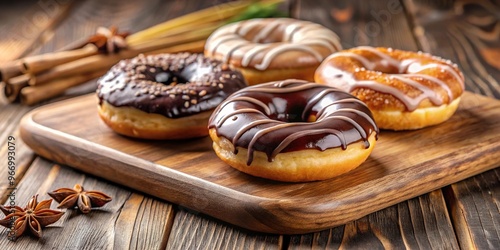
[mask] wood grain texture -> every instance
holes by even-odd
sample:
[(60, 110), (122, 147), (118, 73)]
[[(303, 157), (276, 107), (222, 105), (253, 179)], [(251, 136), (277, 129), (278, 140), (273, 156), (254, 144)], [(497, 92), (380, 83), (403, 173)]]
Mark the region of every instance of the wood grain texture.
[(458, 244), (455, 237), (451, 222), (447, 214), (446, 208), (443, 197), (439, 189), (430, 193), (409, 200), (371, 214), (342, 226), (310, 234), (302, 235), (292, 236), (290, 240), (290, 249), (302, 249), (306, 248), (319, 249), (458, 249)]
[[(11, 18), (4, 27), (0, 41), (2, 45), (2, 56), (0, 59), (0, 63), (21, 57), (31, 52), (35, 47), (43, 45), (49, 38), (54, 29), (67, 15), (76, 2), (72, 0), (43, 0), (39, 1), (32, 1), (13, 3), (10, 1), (0, 3), (0, 8), (8, 10), (13, 10), (14, 12), (10, 14)], [(10, 9), (9, 5), (15, 6)]]
[[(120, 31), (136, 32), (162, 22), (194, 11), (203, 8), (217, 4), (219, 1), (208, 2), (204, 1), (200, 2), (195, 0), (179, 1), (143, 0), (138, 6), (137, 1), (129, 0), (114, 0), (108, 1), (88, 0), (73, 7), (66, 19), (54, 31), (50, 33), (50, 39), (41, 47), (36, 48), (32, 53), (39, 54), (58, 50), (65, 47), (69, 44), (74, 43), (93, 35), (99, 26), (108, 27), (114, 25), (118, 27)], [(65, 95), (59, 98), (54, 98), (44, 104), (92, 92), (96, 90), (96, 81), (93, 80), (70, 89), (65, 92)]]
[[(408, 10), (415, 17), (414, 31), (423, 50), (456, 61), (466, 75), (466, 85), (469, 90), (499, 99), (500, 88), (498, 80), (500, 76), (500, 67), (498, 61), (500, 50), (500, 19), (497, 13), (500, 9), (498, 1), (443, 1), (439, 2), (414, 0), (416, 1), (405, 1)], [(495, 190), (500, 185), (500, 181), (496, 178), (497, 169), (452, 185), (445, 192), (455, 230), (459, 239), (460, 247), (464, 249), (499, 249), (499, 218), (498, 199), (491, 190)], [(500, 166), (500, 159), (495, 165)]]
[(496, 249), (500, 248), (500, 185), (500, 169), (495, 169), (457, 183), (446, 189), (446, 196), (448, 200), (455, 229), (459, 238), (460, 246), (464, 249)]
[[(88, 214), (83, 214), (77, 210), (71, 209), (60, 211), (66, 211), (61, 219), (43, 230), (43, 237), (39, 240), (35, 240), (29, 235), (18, 238), (16, 242), (11, 242), (7, 238), (8, 229), (2, 228), (0, 232), (0, 249), (33, 249), (37, 248), (54, 249), (158, 249), (164, 247), (172, 217), (172, 209), (170, 205), (129, 191), (123, 188), (83, 174), (67, 167), (57, 165), (37, 157), (17, 187), (15, 197), (15, 204), (24, 206), (30, 197), (35, 194), (39, 194), (39, 200), (50, 199), (47, 192), (63, 187), (71, 187), (75, 184), (82, 184), (86, 190), (99, 190), (111, 196), (113, 200), (101, 208), (95, 209)], [(54, 200), (52, 204), (52, 209), (56, 209), (57, 204)]]
[[(212, 2), (201, 4), (196, 1), (161, 1), (155, 0), (141, 1), (142, 8), (138, 8), (136, 1), (99, 1), (95, 0), (81, 1), (43, 0), (41, 1), (24, 1), (20, 3), (10, 3), (4, 2), (0, 3), (2, 11), (7, 12), (12, 19), (5, 19), (5, 33), (0, 39), (2, 51), (0, 61), (12, 60), (20, 56), (28, 54), (38, 54), (57, 50), (73, 42), (94, 34), (98, 26), (118, 25), (125, 30), (134, 32), (164, 21), (216, 3)], [(19, 139), (16, 146), (17, 165), (16, 178), (20, 179), (34, 157), (30, 149), (24, 146), (18, 135), (18, 125), (22, 116), (32, 108), (16, 104), (6, 104), (0, 100), (0, 159), (7, 159), (7, 136), (14, 136)], [(91, 81), (68, 91), (65, 96), (53, 99), (40, 105), (95, 91), (95, 81)], [(7, 178), (0, 178), (0, 202), (6, 199)], [(7, 168), (0, 168), (0, 176), (7, 176)], [(40, 21), (33, 25), (35, 19)], [(43, 33), (43, 41), (39, 39)]]
[[(17, 3), (0, 3), (7, 8), (0, 8), (0, 13), (8, 12), (8, 15), (2, 15), (0, 19), (10, 17), (1, 29), (6, 32), (0, 39), (2, 46), (2, 60), (7, 61), (26, 54), (39, 54), (60, 49), (72, 42), (93, 34), (98, 26), (107, 26), (115, 24), (128, 31), (137, 31), (161, 22), (207, 6), (216, 5), (218, 1), (207, 2), (187, 1), (161, 1), (155, 0), (136, 2), (138, 1), (78, 1), (69, 8), (49, 4), (60, 3), (67, 4), (74, 1), (53, 0), (25, 1)], [(134, 248), (143, 249), (164, 248), (172, 222), (174, 213), (169, 204), (155, 199), (137, 194), (132, 194), (124, 204), (119, 214), (114, 214), (119, 231), (101, 248), (117, 247), (121, 249)], [(33, 153), (20, 138), (18, 128), (20, 118), (31, 109), (17, 104), (5, 105), (1, 102), (0, 111), (0, 158), (6, 159), (7, 152), (6, 137), (12, 135), (18, 139), (16, 147), (17, 167), (15, 176), (17, 180), (39, 178), (37, 170), (24, 174), (34, 159)], [(0, 202), (6, 201), (10, 192), (8, 188), (6, 168), (0, 168)], [(74, 244), (67, 240), (62, 240), (56, 248), (81, 248), (95, 240), (101, 242), (102, 235), (90, 235), (85, 243)], [(95, 83), (91, 82), (68, 91), (67, 96), (50, 101), (63, 99), (69, 96), (94, 91)], [(34, 25), (29, 20), (43, 14), (50, 14), (50, 18)], [(90, 223), (88, 228), (101, 228), (97, 223)], [(28, 244), (32, 248), (40, 248), (39, 244)], [(72, 182), (71, 178), (66, 180), (62, 177), (57, 177), (66, 182)], [(22, 248), (27, 244), (17, 244)], [(74, 234), (68, 234), (68, 238), (74, 236)], [(6, 241), (6, 237), (2, 237), (2, 241)], [(75, 226), (72, 230), (79, 231)], [(12, 8), (12, 4), (18, 4)], [(35, 188), (38, 182), (34, 182)], [(30, 36), (19, 36), (25, 34)]]
[(210, 139), (206, 138), (175, 142), (161, 141), (153, 142), (130, 139), (115, 134), (100, 121), (95, 110), (96, 100), (94, 95), (77, 98), (38, 109), (24, 119), (21, 126), (21, 134), (24, 141), (37, 153), (52, 160), (75, 167), (83, 171), (170, 201), (252, 230), (279, 233), (296, 233), (319, 230), (342, 224), (405, 200), (428, 192), (495, 167), (500, 153), (500, 101), (466, 93), (456, 114), (447, 123), (417, 131), (401, 132), (382, 131), (377, 145), (369, 159), (358, 168), (346, 175), (326, 181), (296, 184), (273, 182), (249, 176), (230, 168), (217, 158), (213, 152)]
[(251, 232), (229, 225), (225, 223), (216, 221), (212, 218), (208, 218), (193, 211), (187, 211), (182, 209), (176, 213), (176, 217), (173, 228), (168, 240), (167, 249), (283, 249), (283, 236)]
[[(437, 198), (442, 194), (438, 191), (437, 195), (424, 194), (421, 199), (416, 198), (369, 215), (361, 219), (365, 225), (368, 220), (370, 226), (365, 230), (352, 230), (358, 221), (351, 222), (345, 225), (310, 235), (292, 236), (290, 246), (301, 248), (305, 247), (334, 248), (348, 248), (354, 246), (360, 247), (364, 243), (366, 248), (377, 247), (382, 247), (386, 244), (392, 244), (398, 248), (438, 248), (449, 245), (456, 246), (456, 240), (454, 236), (448, 239), (444, 236), (454, 235), (448, 219), (442, 217), (447, 215), (447, 210), (444, 202), (430, 203), (443, 200)], [(342, 38), (344, 48), (348, 48), (361, 45), (382, 46), (410, 50), (418, 50), (419, 46), (412, 31), (412, 21), (408, 16), (404, 7), (399, 1), (323, 1), (319, 4), (311, 1), (298, 1), (295, 12), (297, 17), (310, 20), (324, 25), (333, 30)], [(423, 210), (424, 207), (432, 207), (443, 214), (437, 219), (425, 221), (425, 226), (419, 221), (426, 217), (439, 216), (432, 213), (426, 214), (430, 210)], [(349, 237), (344, 238), (344, 230), (351, 232)], [(435, 242), (429, 241), (427, 237), (441, 239)], [(392, 230), (379, 230), (389, 226)], [(394, 224), (389, 225), (385, 222), (390, 220)], [(444, 240), (447, 244), (441, 244)], [(399, 227), (400, 232), (396, 232)]]
[(293, 15), (298, 18), (311, 21), (322, 24), (335, 32), (340, 36), (342, 45), (344, 49), (364, 45), (390, 47), (408, 50), (418, 50), (417, 45), (411, 33), (411, 29), (402, 4), (398, 0), (376, 1), (365, 1), (361, 0), (349, 1), (330, 1), (326, 0), (316, 1), (302, 1), (297, 1)]
[(436, 1), (405, 0), (405, 6), (414, 17), (413, 31), (419, 42), (423, 51), (452, 60), (458, 64), (465, 76), (466, 89), (473, 92), (500, 99), (500, 64), (498, 58), (500, 58), (500, 16), (500, 3), (496, 1), (470, 1), (464, 0), (450, 1), (436, 9)]
[(115, 235), (113, 249), (164, 249), (172, 226), (174, 215), (174, 211), (172, 205), (156, 199), (136, 193), (132, 193), (130, 197), (125, 202), (115, 223), (115, 228), (117, 232)]
[[(422, 249), (437, 248), (457, 249), (456, 242), (452, 236), (447, 242), (446, 238), (452, 232), (445, 218), (447, 214), (441, 200), (442, 196), (440, 192), (434, 192), (411, 200), (403, 202), (367, 216), (348, 224), (323, 231), (290, 238), (290, 248), (346, 248), (366, 246), (372, 247), (393, 246), (403, 246)], [(287, 247), (288, 237), (282, 239), (275, 235), (267, 235), (265, 240), (255, 240), (262, 234), (256, 234), (233, 227), (196, 213), (183, 211), (175, 212), (168, 204), (137, 194), (131, 194), (123, 205), (122, 211), (116, 219), (117, 229), (122, 227), (119, 223), (126, 225), (141, 223), (145, 229), (156, 228), (155, 232), (164, 230), (164, 237), (157, 246), (163, 249), (170, 228), (169, 223), (176, 224), (169, 240), (174, 242), (169, 244), (169, 248), (174, 249), (179, 246), (202, 246), (196, 239), (206, 234), (211, 235), (208, 246), (217, 246), (228, 248), (241, 246)], [(341, 12), (349, 1), (322, 1), (315, 8), (316, 12), (309, 12), (308, 8), (303, 7), (297, 13), (307, 13), (311, 20), (316, 21), (327, 20), (333, 16), (339, 20), (331, 23), (333, 29), (340, 34), (350, 34), (351, 40), (344, 43), (344, 47), (366, 44), (385, 45), (385, 36), (393, 47), (412, 49), (425, 47), (408, 38), (406, 27), (409, 23), (400, 18), (391, 19), (391, 23), (397, 26), (389, 28), (398, 31), (396, 35), (389, 30), (384, 32), (379, 36), (373, 36), (376, 29), (370, 21), (375, 20), (372, 14), (372, 9), (377, 12), (387, 7), (387, 2), (375, 1), (364, 2), (356, 1), (355, 11)], [(497, 206), (498, 199), (495, 195), (489, 196), (478, 191), (484, 187), (496, 190), (499, 182), (494, 178), (484, 182), (473, 182), (465, 181), (466, 186), (458, 192), (445, 192), (450, 196), (455, 207), (460, 208), (454, 217), (455, 226), (459, 225), (468, 235), (460, 236), (460, 246), (465, 249), (479, 246), (483, 249), (490, 247), (495, 248), (498, 238), (496, 217), (491, 215), (495, 213), (492, 203)], [(81, 32), (93, 33), (93, 28), (73, 32), (72, 28), (88, 21), (94, 27), (98, 22), (89, 21), (92, 17), (94, 11), (104, 10), (97, 7), (97, 1), (87, 1), (83, 5), (76, 5), (86, 11), (76, 11), (70, 16), (78, 16), (73, 25), (65, 26), (63, 22), (58, 28), (64, 27), (64, 31), (52, 33), (44, 37), (49, 40), (43, 48), (35, 48), (35, 53), (46, 51), (59, 48), (65, 44), (64, 37), (76, 39)], [(183, 1), (176, 1), (174, 7), (166, 10), (155, 7), (158, 5), (146, 5), (151, 1), (135, 11), (140, 12), (144, 9), (143, 15), (135, 15), (134, 22), (130, 22), (130, 27), (143, 25), (148, 25), (156, 17), (163, 18), (185, 10), (182, 6), (195, 6), (194, 2), (190, 1), (185, 5)], [(140, 243), (144, 240), (158, 240), (160, 234), (153, 234), (150, 239), (144, 238), (145, 232), (140, 233), (128, 227), (112, 241), (115, 247), (128, 247), (127, 240), (131, 248), (143, 248), (150, 243)], [(134, 211), (140, 214), (146, 210), (165, 221), (164, 225), (144, 223), (140, 215), (132, 222)], [(471, 79), (474, 85), (482, 87), (468, 88), (480, 94), (491, 82), (483, 80), (483, 74)], [(448, 45), (444, 43), (434, 49), (447, 58), (453, 58), (454, 50), (448, 50)], [(11, 124), (10, 122), (0, 124), (14, 130), (6, 131), (3, 135), (14, 134), (18, 139), (17, 122)], [(193, 230), (197, 233), (193, 234), (181, 228), (188, 226), (192, 222), (198, 225), (203, 225), (202, 229)], [(331, 4), (338, 5), (339, 12), (324, 16), (324, 10)], [(131, 12), (124, 11), (121, 15), (112, 15), (114, 21), (122, 17), (126, 20)], [(201, 195), (196, 198), (196, 203), (202, 206), (206, 206), (206, 199)], [(495, 59), (495, 51), (493, 47), (482, 55), (492, 55), (488, 62), (494, 62), (491, 58)], [(11, 117), (14, 113), (18, 120), (22, 113), (17, 113), (16, 109), (12, 109), (4, 117)], [(1, 248), (9, 248), (15, 245), (7, 245), (1, 231), (0, 235), (2, 239)], [(76, 94), (92, 91), (94, 83), (90, 83), (84, 90)], [(487, 205), (491, 212), (483, 213), (485, 200), (491, 199)], [(33, 154), (24, 146), (20, 146), (20, 150), (28, 155)], [(21, 157), (27, 166), (31, 163), (31, 157)], [(46, 245), (35, 244), (31, 243), (30, 247), (35, 249)], [(348, 30), (358, 23), (362, 23), (355, 30)], [(5, 148), (0, 148), (0, 157), (5, 154)], [(299, 187), (290, 193), (304, 192)], [(447, 9), (450, 4), (443, 4), (440, 9)], [(30, 178), (32, 174), (41, 172), (36, 171), (25, 174)], [(90, 2), (95, 9), (84, 7)], [(231, 244), (225, 244), (223, 238), (228, 238)], [(34, 185), (47, 185), (42, 182), (34, 182)], [(472, 68), (476, 67), (474, 60), (470, 60)], [(142, 206), (143, 203), (155, 203), (159, 204)], [(165, 1), (157, 4), (169, 4), (173, 1)], [(58, 230), (57, 225), (46, 230)], [(156, 212), (151, 211), (155, 206), (160, 207)], [(35, 165), (45, 162), (37, 159)], [(41, 176), (54, 176), (48, 172)], [(109, 5), (105, 5), (106, 9), (115, 8)], [(107, 19), (104, 12), (101, 20)], [(21, 246), (27, 246), (26, 243), (17, 243)], [(490, 174), (491, 170), (479, 176)], [(73, 245), (67, 244), (64, 248), (69, 248)], [(97, 229), (100, 225), (91, 224)], [(379, 229), (383, 226), (391, 228)], [(425, 1), (431, 4), (435, 1)], [(483, 21), (489, 21), (487, 16)], [(382, 24), (386, 19), (380, 19)], [(0, 177), (5, 175), (0, 171)], [(185, 237), (180, 241), (179, 236)], [(191, 161), (197, 163), (199, 159)], [(393, 43), (400, 44), (394, 47)], [(463, 223), (459, 224), (461, 217)], [(395, 19), (399, 22), (392, 23)], [(311, 5), (317, 4), (311, 1)], [(1, 113), (4, 107), (0, 107)], [(467, 216), (463, 216), (464, 210)], [(477, 45), (472, 44), (472, 48)], [(481, 199), (482, 194), (485, 198)]]

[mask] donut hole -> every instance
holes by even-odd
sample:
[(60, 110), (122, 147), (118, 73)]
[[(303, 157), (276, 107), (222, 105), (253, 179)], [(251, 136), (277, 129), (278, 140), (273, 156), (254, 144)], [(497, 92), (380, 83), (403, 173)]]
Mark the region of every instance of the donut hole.
[(161, 83), (167, 85), (183, 84), (189, 81), (188, 80), (181, 74), (175, 74), (171, 72), (160, 72), (154, 76), (156, 82)]
[(270, 36), (268, 36), (261, 39), (256, 40), (252, 40), (253, 42), (262, 44), (266, 44), (279, 43), (283, 42), (282, 38), (280, 36), (272, 35)]
[(275, 117), (271, 117), (271, 119), (272, 119), (289, 123), (305, 122), (304, 121), (298, 114), (286, 113), (288, 114), (279, 114)]
[(285, 42), (284, 39), (284, 29), (281, 25), (277, 25), (279, 26), (273, 28), (267, 32), (264, 33), (267, 35), (260, 35), (262, 34), (260, 30), (256, 29), (253, 31), (243, 35), (242, 37), (246, 40), (253, 43), (261, 44), (265, 44), (280, 43)]
[(400, 71), (400, 68), (397, 67), (391, 64), (387, 63), (387, 61), (383, 60), (376, 60), (372, 61), (373, 65), (372, 67), (368, 67), (368, 69), (365, 65), (361, 64), (361, 67), (367, 69), (371, 71), (380, 72), (386, 74), (398, 74), (405, 73)]
[[(273, 98), (269, 106), (270, 110), (273, 110), (269, 116), (270, 119), (288, 123), (307, 122), (302, 117), (304, 109), (304, 104), (292, 105), (291, 104), (290, 98), (286, 96), (282, 96), (275, 98)], [(296, 102), (299, 103), (301, 102)]]
[(367, 69), (371, 71), (380, 72), (386, 74), (401, 74), (414, 73), (410, 71), (411, 66), (416, 64), (420, 66), (420, 63), (415, 61), (414, 59), (406, 59), (396, 62), (391, 62), (383, 58), (369, 58), (371, 65), (365, 65), (360, 61), (360, 67)]
[(273, 115), (269, 118), (271, 119), (280, 121), (288, 123), (305, 123), (303, 122), (309, 123), (316, 122), (317, 118), (315, 114), (308, 114), (306, 113), (303, 118), (303, 116), (302, 111), (303, 113), (303, 109), (298, 109), (294, 110), (290, 110), (286, 113), (282, 113)]

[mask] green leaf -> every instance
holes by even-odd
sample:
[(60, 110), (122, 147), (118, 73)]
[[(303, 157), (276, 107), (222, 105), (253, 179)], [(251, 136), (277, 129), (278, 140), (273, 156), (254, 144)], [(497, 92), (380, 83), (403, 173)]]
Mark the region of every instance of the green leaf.
[(229, 23), (256, 18), (261, 18), (282, 17), (288, 17), (290, 16), (286, 13), (278, 9), (279, 4), (278, 3), (266, 5), (260, 3), (256, 3), (251, 5), (245, 10), (240, 14), (230, 19), (228, 22)]

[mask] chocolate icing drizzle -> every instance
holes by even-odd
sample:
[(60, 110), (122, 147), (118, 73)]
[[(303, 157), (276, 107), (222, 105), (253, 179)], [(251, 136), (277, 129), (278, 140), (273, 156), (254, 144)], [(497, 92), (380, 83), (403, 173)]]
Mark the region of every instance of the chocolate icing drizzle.
[(253, 152), (258, 151), (266, 153), (269, 162), (273, 161), (274, 157), (281, 152), (289, 152), (307, 149), (316, 149), (322, 151), (327, 149), (340, 147), (345, 150), (348, 145), (356, 142), (363, 141), (366, 148), (370, 147), (368, 137), (374, 132), (378, 134), (378, 128), (373, 119), (371, 112), (363, 102), (349, 94), (338, 89), (324, 85), (298, 80), (287, 80), (283, 81), (273, 82), (248, 87), (233, 94), (216, 108), (209, 121), (209, 128), (215, 128), (218, 136), (226, 138), (232, 142), (235, 148), (234, 154), (238, 154), (237, 147), (248, 149), (248, 155), (247, 166), (253, 162)]
[(206, 58), (199, 54), (180, 53), (182, 54), (164, 54), (147, 56), (141, 55), (132, 59), (123, 60), (114, 66), (108, 73), (98, 80), (97, 93), (100, 103), (105, 101), (116, 107), (127, 106), (136, 108), (148, 113), (157, 113), (169, 118), (184, 117), (213, 109), (232, 93), (246, 86), (245, 80), (239, 71), (234, 71), (220, 61)]

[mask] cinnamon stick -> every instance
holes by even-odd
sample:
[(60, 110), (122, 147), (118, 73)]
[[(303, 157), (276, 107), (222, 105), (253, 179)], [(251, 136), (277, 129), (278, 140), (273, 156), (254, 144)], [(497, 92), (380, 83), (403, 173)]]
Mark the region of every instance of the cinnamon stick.
[(6, 82), (11, 78), (22, 75), (24, 71), (24, 66), (22, 60), (16, 60), (6, 64), (0, 66), (0, 81)]
[(189, 35), (176, 36), (165, 39), (158, 39), (143, 43), (133, 47), (132, 46), (115, 54), (97, 54), (76, 60), (60, 65), (56, 66), (51, 69), (37, 75), (30, 80), (30, 85), (43, 85), (57, 78), (63, 77), (67, 77), (85, 72), (107, 68), (109, 68), (122, 59), (131, 58), (142, 53), (146, 53), (157, 50), (168, 51), (174, 51), (179, 52), (184, 50), (172, 49), (168, 48), (177, 47), (181, 48), (185, 47), (190, 48), (189, 42), (204, 40), (210, 32), (207, 29), (206, 31), (194, 32)]
[[(79, 65), (83, 67), (78, 74), (74, 74), (71, 76), (62, 76), (52, 79), (44, 84), (40, 85), (30, 86), (25, 85), (25, 87), (20, 90), (19, 96), (22, 104), (32, 105), (44, 100), (46, 100), (61, 95), (68, 89), (103, 75), (107, 72), (109, 68), (125, 56), (128, 58), (135, 56), (135, 53), (122, 51), (121, 53), (112, 55), (98, 55), (78, 60), (80, 61)], [(203, 51), (205, 41), (203, 40), (193, 42), (152, 51), (145, 53), (146, 55), (150, 54), (187, 52), (198, 53)]]
[(14, 77), (5, 82), (4, 91), (4, 95), (6, 99), (8, 102), (12, 103), (18, 100), (20, 95), (21, 89), (29, 85), (28, 83), (30, 79), (30, 75), (24, 74), (26, 75), (22, 75)]
[(22, 59), (26, 73), (30, 73), (34, 75), (59, 65), (76, 60), (82, 58), (97, 54), (99, 49), (93, 44), (89, 44), (79, 49), (71, 50), (67, 51), (63, 51), (47, 54), (43, 54), (29, 57)]
[(28, 86), (21, 89), (20, 96), (20, 100), (22, 104), (28, 105), (32, 105), (37, 103), (51, 98), (56, 97), (64, 93), (68, 89), (75, 86), (101, 76), (106, 73), (106, 70), (100, 70), (81, 74), (70, 77), (59, 78), (52, 81), (48, 84), (36, 86)]

